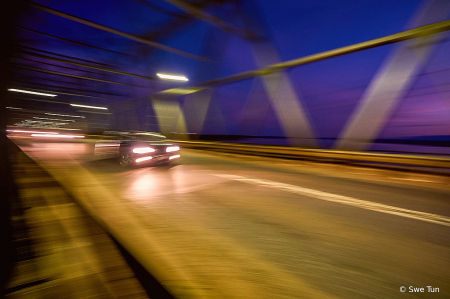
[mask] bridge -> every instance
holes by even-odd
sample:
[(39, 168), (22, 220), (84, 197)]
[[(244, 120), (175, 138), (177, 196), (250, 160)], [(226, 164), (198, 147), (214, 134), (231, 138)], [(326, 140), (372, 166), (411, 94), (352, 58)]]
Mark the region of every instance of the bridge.
[[(5, 1), (1, 4), (3, 32), (1, 95), (2, 126), (1, 151), (4, 197), (1, 201), (2, 237), (2, 295), (11, 298), (43, 297), (160, 298), (379, 298), (415, 297), (420, 291), (434, 298), (450, 297), (450, 202), (450, 129), (449, 58), (450, 2), (443, 0), (386, 1), (281, 1), (229, 0), (37, 1)], [(159, 132), (181, 148), (180, 159), (166, 166), (122, 168), (112, 159), (99, 159), (93, 154), (96, 142), (110, 138), (104, 132)]]

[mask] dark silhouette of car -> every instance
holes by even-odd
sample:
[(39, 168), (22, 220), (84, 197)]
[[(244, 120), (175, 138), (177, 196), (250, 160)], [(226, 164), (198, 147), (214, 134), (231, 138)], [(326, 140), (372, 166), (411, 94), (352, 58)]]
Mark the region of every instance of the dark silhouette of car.
[(105, 131), (102, 136), (102, 139), (97, 141), (95, 145), (94, 154), (97, 158), (115, 158), (122, 167), (130, 167), (136, 165), (153, 165), (168, 164), (176, 159), (180, 158), (180, 148), (175, 144), (166, 139), (166, 137), (158, 133), (146, 132), (131, 132)]

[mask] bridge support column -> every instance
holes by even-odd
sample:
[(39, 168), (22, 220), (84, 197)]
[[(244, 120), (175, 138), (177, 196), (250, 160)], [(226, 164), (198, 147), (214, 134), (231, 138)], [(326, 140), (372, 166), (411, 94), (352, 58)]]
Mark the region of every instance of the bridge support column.
[[(267, 75), (261, 77), (270, 102), (276, 114), (284, 132), (291, 145), (298, 146), (317, 147), (318, 143), (306, 112), (288, 75), (284, 70), (279, 72)], [(258, 42), (253, 44), (253, 48), (254, 54), (261, 68), (262, 67), (280, 62), (274, 47), (267, 42)]]
[(198, 134), (202, 134), (203, 127), (209, 108), (211, 100), (212, 94), (212, 89), (207, 89), (185, 96), (187, 97), (184, 103), (183, 108), (185, 114), (185, 118), (187, 126), (190, 132)]
[(183, 112), (178, 101), (176, 97), (169, 97), (171, 96), (164, 97), (159, 95), (157, 96), (152, 96), (151, 99), (161, 133), (166, 136), (172, 138), (183, 139), (181, 140), (187, 139), (187, 135), (186, 124)]

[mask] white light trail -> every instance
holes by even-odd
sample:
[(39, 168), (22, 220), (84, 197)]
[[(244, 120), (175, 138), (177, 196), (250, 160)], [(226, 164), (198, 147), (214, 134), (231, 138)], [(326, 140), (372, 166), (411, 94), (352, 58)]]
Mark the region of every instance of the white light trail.
[(80, 107), (94, 109), (108, 110), (109, 109), (105, 107), (93, 106), (86, 105), (74, 104), (70, 104), (71, 106)]
[(30, 136), (37, 137), (45, 137), (62, 138), (83, 138), (86, 136), (80, 135), (62, 135), (56, 134), (58, 135), (44, 134), (33, 134)]
[(35, 119), (50, 120), (62, 121), (69, 122), (76, 122), (73, 120), (68, 120), (58, 119), (46, 118), (36, 117), (32, 117)]
[(70, 104), (70, 106), (79, 107), (94, 109), (108, 110), (108, 108), (104, 107), (94, 106), (84, 105), (74, 104)]
[(31, 94), (38, 95), (53, 97), (55, 97), (58, 95), (52, 94), (51, 94), (36, 92), (31, 91), (16, 89), (8, 89), (8, 91), (11, 91), (18, 92)]
[(149, 160), (150, 160), (154, 157), (149, 156), (147, 157), (145, 157), (139, 158), (135, 160), (137, 163)]
[(95, 147), (118, 147), (121, 145), (119, 144), (96, 144)]
[(59, 133), (51, 132), (44, 132), (34, 131), (18, 130), (8, 130), (6, 131), (13, 132), (27, 133), (42, 134), (57, 134)]
[(59, 116), (69, 117), (80, 118), (85, 118), (85, 116), (68, 115), (65, 115), (53, 113), (45, 113), (46, 115)]

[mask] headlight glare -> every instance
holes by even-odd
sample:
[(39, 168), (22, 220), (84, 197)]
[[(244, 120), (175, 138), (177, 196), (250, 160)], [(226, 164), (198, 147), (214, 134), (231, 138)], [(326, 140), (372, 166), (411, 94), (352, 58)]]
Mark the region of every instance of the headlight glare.
[(181, 149), (177, 146), (171, 146), (166, 148), (166, 152), (171, 152), (178, 151)]
[(137, 154), (146, 153), (155, 152), (155, 149), (154, 149), (150, 147), (142, 147), (140, 148), (135, 148), (133, 149), (133, 153), (139, 153)]

